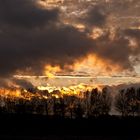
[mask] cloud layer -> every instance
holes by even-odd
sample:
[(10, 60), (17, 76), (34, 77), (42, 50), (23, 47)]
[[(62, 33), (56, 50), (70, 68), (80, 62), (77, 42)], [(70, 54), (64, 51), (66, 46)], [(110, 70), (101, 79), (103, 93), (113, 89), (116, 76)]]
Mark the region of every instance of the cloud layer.
[[(133, 65), (134, 63), (130, 60), (130, 56), (139, 56), (140, 52), (139, 43), (140, 31), (131, 29), (121, 29), (115, 21), (116, 27), (112, 32), (110, 24), (114, 25), (113, 19), (111, 20), (112, 15), (116, 15), (115, 9), (113, 12), (113, 8), (108, 9), (106, 4), (104, 8), (102, 2), (97, 5), (88, 7), (88, 8), (81, 19), (76, 20), (76, 22), (79, 22), (85, 26), (91, 32), (84, 31), (80, 31), (70, 23), (68, 24), (64, 23), (61, 16), (68, 13), (61, 13), (61, 10), (58, 8), (51, 9), (46, 9), (42, 7), (37, 4), (38, 0), (0, 0), (0, 69), (0, 77), (6, 77), (11, 76), (18, 71), (31, 71), (36, 74), (42, 74), (43, 69), (46, 64), (59, 65), (63, 68), (67, 65), (71, 65), (77, 61), (84, 58), (90, 54), (96, 55), (98, 59), (100, 59), (109, 66), (110, 65), (114, 66), (118, 66), (122, 70), (133, 70)], [(92, 32), (96, 27), (100, 28), (104, 33), (96, 39), (91, 38)], [(137, 42), (135, 47), (131, 46), (130, 41), (133, 37)], [(114, 2), (112, 8), (116, 4), (119, 4)], [(129, 9), (130, 5), (127, 5), (127, 9)]]
[(58, 16), (58, 12), (57, 9), (51, 10), (44, 9), (38, 6), (37, 4), (37, 0), (10, 0), (12, 1), (6, 0), (0, 0), (0, 24), (12, 26), (16, 27), (20, 27), (31, 28), (43, 26), (47, 24), (47, 23), (51, 21), (55, 21), (56, 20)]

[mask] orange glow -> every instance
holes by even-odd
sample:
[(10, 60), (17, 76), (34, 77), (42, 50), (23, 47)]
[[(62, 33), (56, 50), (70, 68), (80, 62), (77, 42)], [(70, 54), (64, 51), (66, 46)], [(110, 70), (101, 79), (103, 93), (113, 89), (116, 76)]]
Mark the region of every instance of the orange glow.
[(17, 98), (21, 97), (21, 93), (20, 90), (17, 89), (15, 90), (1, 89), (0, 92), (0, 96), (9, 97), (13, 97)]
[(43, 7), (46, 7), (47, 5), (46, 1), (40, 1), (42, 0), (38, 1), (37, 0), (37, 4)]
[(19, 99), (19, 98), (27, 100), (31, 100), (32, 97), (37, 96), (39, 95), (37, 94), (35, 95), (31, 93), (24, 89), (25, 90), (17, 89), (0, 89), (0, 97), (8, 98), (12, 100)]
[(105, 60), (100, 58), (98, 55), (93, 54), (91, 55), (86, 56), (88, 57), (82, 58), (82, 59), (75, 62), (74, 64), (70, 65), (65, 65), (63, 70), (62, 68), (61, 70), (60, 66), (56, 66), (46, 65), (45, 68), (44, 72), (46, 77), (50, 78), (54, 78), (58, 76), (57, 75), (61, 73), (63, 75), (67, 74), (69, 75), (69, 73), (67, 73), (67, 70), (72, 70), (72, 74), (71, 72), (70, 74), (77, 75), (82, 72), (83, 74), (83, 76), (101, 76), (110, 76), (118, 73), (123, 71), (119, 65), (111, 64), (113, 63), (109, 60)]
[(54, 97), (58, 99), (59, 98), (60, 98), (58, 95), (54, 94), (51, 96)]
[(95, 76), (101, 74), (101, 75), (105, 73), (105, 74), (107, 73), (105, 69), (106, 65), (105, 67), (106, 64), (95, 55), (88, 55), (88, 57), (79, 62), (76, 62), (73, 66), (74, 71), (86, 71), (86, 73), (92, 76)]
[(47, 65), (45, 67), (45, 75), (49, 78), (54, 78), (57, 72), (61, 71), (60, 67), (59, 66), (55, 66)]
[(41, 90), (47, 90), (51, 95), (52, 93), (52, 96), (57, 98), (62, 97), (65, 95), (67, 95), (72, 96), (70, 95), (76, 96), (80, 98), (83, 98), (83, 93), (88, 90), (89, 91), (90, 91), (94, 88), (97, 88), (97, 86), (100, 91), (101, 87), (102, 86), (93, 85), (95, 86), (91, 85), (87, 85), (80, 83), (82, 84), (76, 85), (65, 87), (61, 87), (49, 86), (43, 87), (45, 86), (39, 86), (38, 89)]
[(84, 31), (85, 29), (85, 25), (81, 24), (74, 24), (72, 25), (80, 31)]
[(94, 28), (92, 31), (92, 34), (90, 36), (91, 38), (96, 39), (103, 35), (103, 33), (104, 33), (102, 29), (98, 28)]
[[(84, 98), (84, 94), (87, 90), (90, 91), (94, 88), (96, 88), (97, 86), (93, 86), (85, 85), (81, 83), (82, 84), (67, 87), (63, 87), (47, 86), (45, 87), (41, 86), (37, 87), (37, 91), (36, 89), (35, 93), (30, 92), (25, 89), (0, 89), (0, 97), (3, 98), (9, 99), (15, 101), (18, 99), (22, 99), (30, 101), (30, 100), (34, 98), (32, 97), (37, 97), (37, 99), (48, 99), (53, 97), (58, 98), (63, 98), (65, 95), (70, 96), (75, 96), (79, 98)], [(46, 95), (42, 94), (43, 91), (49, 91), (44, 93), (46, 93)], [(99, 90), (103, 87), (99, 86), (98, 86), (98, 88)]]
[(88, 56), (80, 61), (78, 61), (71, 66), (71, 70), (72, 68), (74, 72), (86, 72), (88, 75), (93, 76), (108, 76), (106, 75), (110, 76), (114, 74), (116, 74), (122, 72), (122, 68), (118, 65), (112, 64), (112, 61), (108, 60), (102, 59), (97, 55), (88, 55)]
[(45, 8), (47, 8), (45, 7), (49, 8), (57, 7), (64, 2), (64, 0), (41, 0), (37, 1), (37, 4)]

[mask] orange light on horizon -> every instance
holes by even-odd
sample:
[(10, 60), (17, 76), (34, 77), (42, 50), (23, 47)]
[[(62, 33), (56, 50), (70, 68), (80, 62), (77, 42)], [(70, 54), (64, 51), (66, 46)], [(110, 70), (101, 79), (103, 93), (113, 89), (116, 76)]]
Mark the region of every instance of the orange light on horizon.
[(57, 98), (58, 98), (62, 97), (66, 95), (71, 96), (75, 96), (79, 98), (83, 98), (83, 96), (82, 96), (84, 92), (89, 91), (90, 91), (94, 88), (98, 88), (100, 91), (102, 88), (102, 86), (100, 85), (86, 85), (82, 83), (81, 83), (77, 85), (65, 86), (66, 87), (62, 86), (64, 87), (50, 86), (45, 86), (47, 87), (41, 86), (37, 87), (40, 91), (44, 91), (47, 90), (49, 94), (53, 96), (54, 97), (56, 97), (57, 94)]
[(61, 70), (60, 66), (56, 66), (46, 65), (45, 68), (45, 75), (49, 78), (54, 78), (57, 72), (60, 72)]

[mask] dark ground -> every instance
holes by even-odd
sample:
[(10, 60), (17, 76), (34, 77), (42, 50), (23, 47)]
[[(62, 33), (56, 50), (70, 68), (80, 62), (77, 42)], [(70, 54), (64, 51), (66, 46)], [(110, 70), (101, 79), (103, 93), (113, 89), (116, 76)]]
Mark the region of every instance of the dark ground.
[(74, 120), (58, 118), (53, 118), (44, 116), (34, 115), (26, 115), (20, 114), (22, 115), (10, 114), (3, 114), (1, 115), (0, 116), (0, 140), (5, 139), (10, 139), (29, 140), (27, 139), (36, 140), (68, 140), (120, 140), (140, 140), (140, 118), (137, 117), (133, 118), (134, 117), (121, 118), (113, 116), (103, 117), (88, 119), (74, 119)]

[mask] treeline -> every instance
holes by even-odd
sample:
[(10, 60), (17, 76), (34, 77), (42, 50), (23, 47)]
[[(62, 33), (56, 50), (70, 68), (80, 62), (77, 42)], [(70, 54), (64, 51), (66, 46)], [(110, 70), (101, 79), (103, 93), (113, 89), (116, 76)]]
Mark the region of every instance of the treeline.
[[(105, 89), (104, 87), (101, 92), (96, 88), (91, 91), (87, 91), (82, 93), (82, 96), (67, 95), (63, 95), (63, 97), (52, 96), (54, 95), (47, 92), (49, 91), (44, 91), (38, 95), (30, 97), (30, 99), (23, 98), (19, 98), (3, 97), (5, 96), (0, 97), (0, 112), (3, 113), (7, 113), (28, 114), (39, 114), (49, 116), (65, 117), (72, 118), (81, 118), (85, 117), (86, 118), (111, 115), (110, 114), (112, 107), (115, 108), (116, 112), (121, 115), (124, 116), (140, 116), (140, 88), (135, 89), (133, 87), (125, 89), (120, 90), (114, 98), (111, 95), (111, 94), (106, 86)], [(36, 92), (31, 93), (32, 91), (31, 89), (29, 90), (30, 94), (36, 95)], [(57, 91), (53, 93), (57, 94)], [(23, 90), (23, 94), (25, 94)]]
[(135, 89), (135, 88), (132, 87), (130, 88), (120, 90), (118, 95), (116, 97), (115, 106), (117, 111), (121, 113), (122, 116), (126, 116), (130, 115), (135, 116), (135, 115), (140, 116), (140, 88)]

